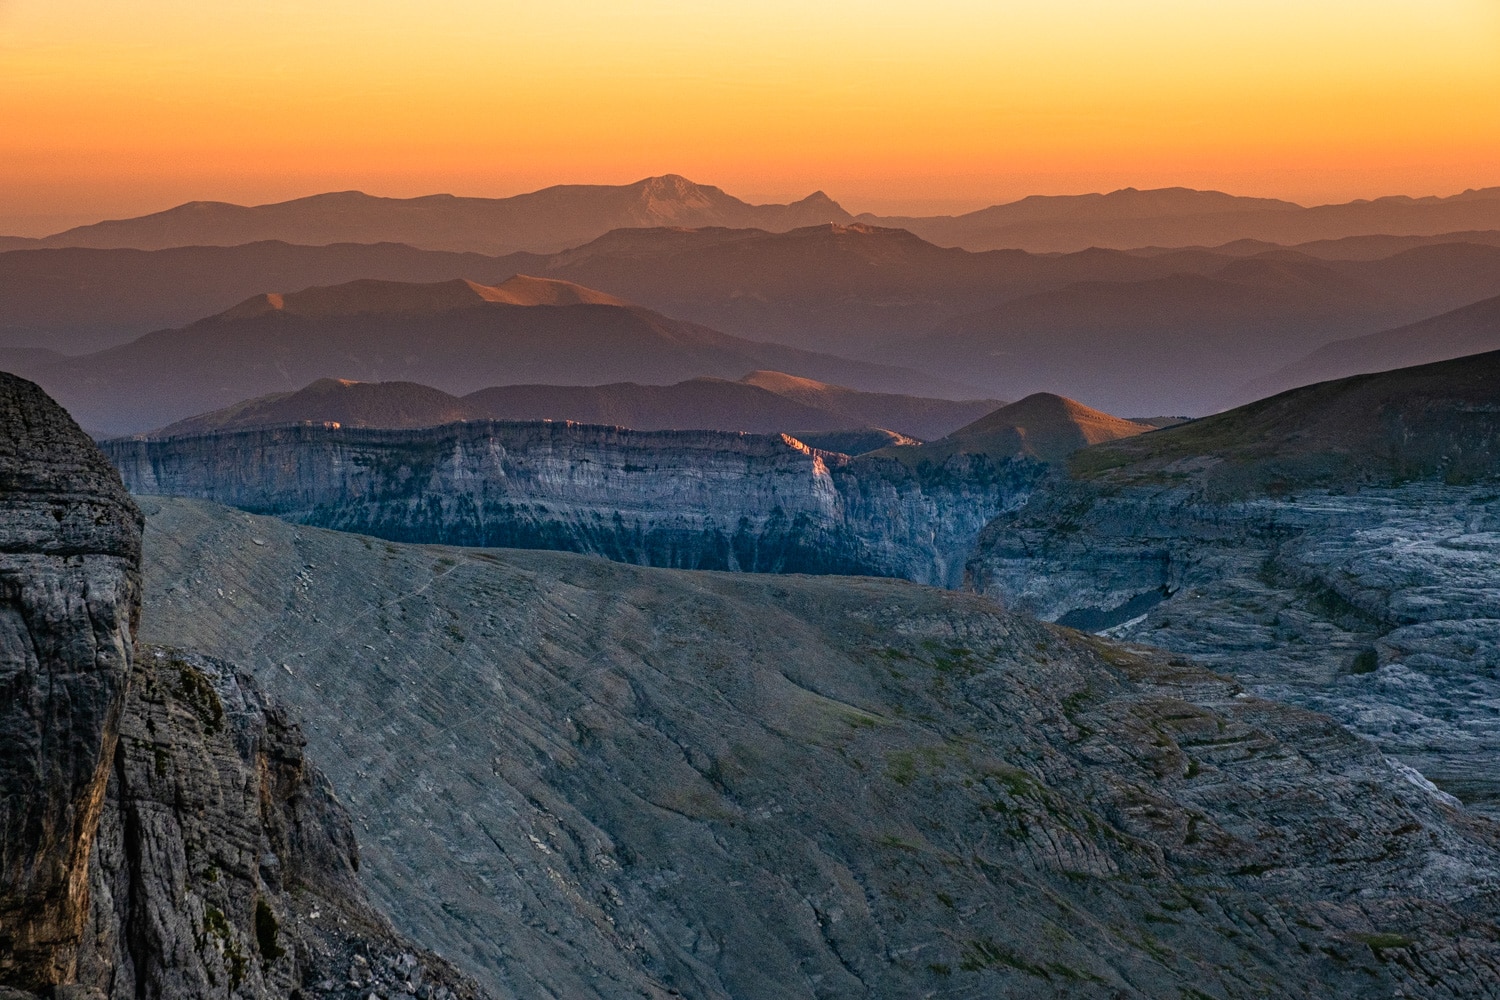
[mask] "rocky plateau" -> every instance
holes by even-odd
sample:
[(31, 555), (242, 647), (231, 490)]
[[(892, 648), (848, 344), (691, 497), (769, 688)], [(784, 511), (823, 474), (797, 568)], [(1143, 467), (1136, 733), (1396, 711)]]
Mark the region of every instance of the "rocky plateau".
[(890, 458), (858, 458), (814, 450), (789, 436), (700, 431), (649, 432), (569, 423), (473, 421), (417, 431), (304, 426), (157, 439), (116, 439), (102, 445), (133, 492), (208, 499), (305, 524), (356, 531), (396, 541), (557, 549), (602, 555), (625, 562), (680, 568), (895, 576), (939, 586), (957, 585), (977, 534), (994, 515), (1020, 502), (1043, 467), (1031, 459), (961, 455), (916, 468)]

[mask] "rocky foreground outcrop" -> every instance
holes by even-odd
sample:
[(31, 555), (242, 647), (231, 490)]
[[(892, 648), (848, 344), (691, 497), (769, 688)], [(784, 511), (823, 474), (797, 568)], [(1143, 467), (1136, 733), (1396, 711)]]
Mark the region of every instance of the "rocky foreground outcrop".
[(945, 997), (1500, 997), (1500, 832), (1327, 718), (1257, 697), (1237, 683), (1165, 654), (1128, 649), (1005, 611), (986, 599), (887, 580), (678, 572), (560, 554), (408, 545), (296, 525), (193, 500), (146, 498), (146, 635), (198, 646), (246, 665), (269, 690), (304, 713), (309, 744), (349, 803), (366, 852), (361, 874), (401, 929), (457, 958), (500, 996), (763, 998)]
[(0, 797), (0, 982), (32, 987), (67, 980), (88, 910), (87, 874), (90, 849), (99, 818), (131, 662), (131, 644), (138, 611), (141, 515), (121, 486), (118, 475), (72, 420), (33, 384), (0, 372)]
[(140, 647), (124, 708), (118, 745), (90, 867), (91, 913), (79, 952), (76, 980), (113, 1000), (140, 998), (348, 996), (406, 993), (427, 997), (474, 997), (478, 993), (446, 963), (401, 941), (384, 918), (369, 908), (357, 878), (359, 855), (350, 820), (324, 776), (307, 761), (301, 730), (228, 663), (170, 648)]
[(1043, 467), (1033, 461), (962, 455), (915, 470), (891, 459), (859, 459), (813, 450), (791, 437), (702, 431), (648, 432), (579, 424), (476, 421), (413, 431), (306, 426), (149, 440), (117, 439), (102, 445), (133, 492), (208, 499), (304, 524), (355, 531), (396, 541), (555, 549), (601, 555), (623, 562), (678, 568), (881, 575), (946, 587), (958, 584), (975, 537), (992, 516), (1021, 502)]
[(314, 989), (332, 995), (367, 996), (373, 986), (440, 997), (477, 995), (473, 987), (438, 959), (405, 946), (383, 918), (370, 909), (356, 880), (357, 854), (349, 820), (324, 778), (306, 760), (298, 728), (224, 663), (172, 650), (138, 647), (141, 516), (109, 464), (66, 414), (31, 383), (0, 374), (0, 782), (0, 995), (122, 999), (219, 997), (290, 998)]

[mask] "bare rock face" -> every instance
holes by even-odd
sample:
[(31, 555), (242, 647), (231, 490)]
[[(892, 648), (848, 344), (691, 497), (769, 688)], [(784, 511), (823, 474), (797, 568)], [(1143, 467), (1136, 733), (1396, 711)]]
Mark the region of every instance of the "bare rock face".
[(305, 524), (355, 531), (396, 541), (554, 549), (601, 555), (623, 562), (674, 568), (896, 576), (938, 586), (957, 586), (975, 537), (991, 517), (1020, 503), (1042, 468), (1037, 462), (958, 455), (936, 468), (910, 469), (899, 462), (816, 451), (790, 437), (705, 431), (649, 432), (567, 423), (516, 423), (477, 421), (415, 431), (309, 426), (150, 440), (115, 440), (103, 445), (133, 492), (208, 499)]
[(350, 822), (323, 777), (306, 762), (299, 730), (224, 664), (187, 654), (134, 646), (141, 599), (141, 516), (106, 459), (61, 408), (30, 382), (0, 375), (0, 797), (0, 998), (293, 998), (315, 984), (326, 994), (473, 997), (478, 993), (440, 960), (406, 947), (368, 906), (354, 874), (358, 859)]
[(1172, 650), (1254, 685), (1258, 693), (1324, 712), (1371, 740), (1477, 811), (1500, 818), (1500, 777), (1494, 767), (1500, 736), (1500, 493), (1493, 483), (1459, 486), (1426, 481), (1343, 492), (1305, 488), (1289, 494), (1226, 499), (1207, 494), (1193, 481), (1105, 483), (1057, 478), (1035, 493), (1026, 508), (997, 519), (982, 535), (968, 569), (971, 587), (1006, 605), (1072, 626)]
[(1034, 490), (1026, 505), (986, 526), (969, 566), (970, 585), (1007, 605), (1057, 622), (1170, 649), (1257, 686), (1258, 693), (1329, 713), (1479, 812), (1500, 816), (1500, 590), (1500, 351), (1311, 385), (1180, 426), (1082, 450)]
[(0, 797), (0, 984), (38, 988), (69, 980), (87, 913), (87, 860), (100, 813), (131, 660), (132, 634), (139, 605), (140, 514), (109, 463), (69, 416), (34, 384), (0, 372)]
[(444, 962), (401, 943), (387, 923), (369, 909), (357, 881), (358, 853), (351, 823), (326, 780), (306, 759), (301, 731), (226, 663), (172, 649), (144, 646), (138, 652), (90, 872), (92, 911), (79, 958), (78, 982), (113, 1000), (147, 997), (288, 997), (309, 989), (340, 996), (407, 993), (424, 997), (473, 997), (477, 993)]

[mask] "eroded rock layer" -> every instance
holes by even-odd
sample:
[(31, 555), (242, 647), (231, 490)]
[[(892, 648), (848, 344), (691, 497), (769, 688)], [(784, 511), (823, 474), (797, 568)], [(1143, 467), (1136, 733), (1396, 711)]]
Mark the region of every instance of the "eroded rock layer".
[(350, 823), (326, 781), (306, 762), (298, 729), (223, 663), (134, 644), (140, 605), (141, 516), (110, 464), (60, 407), (32, 384), (0, 373), (0, 996), (125, 1000), (250, 997), (272, 1000), (302, 996), (311, 987), (330, 995), (369, 996), (372, 987), (429, 997), (476, 996), (475, 989), (437, 958), (404, 947), (387, 923), (370, 909), (353, 874), (357, 860)]
[(1500, 816), (1500, 779), (1494, 765), (1500, 750), (1500, 496), (1492, 485), (1465, 486), (1419, 483), (1340, 494), (1314, 489), (1290, 496), (1218, 500), (1183, 482), (1119, 484), (1059, 480), (1035, 496), (1025, 509), (986, 528), (969, 571), (973, 588), (1009, 606), (1066, 624), (1181, 652), (1256, 686), (1260, 692), (1329, 713), (1482, 812)]
[(398, 541), (556, 549), (596, 554), (620, 561), (676, 568), (884, 575), (943, 586), (957, 585), (974, 539), (988, 519), (1019, 502), (1040, 472), (1037, 463), (959, 455), (939, 467), (914, 471), (892, 460), (855, 460), (810, 449), (793, 438), (716, 432), (644, 432), (567, 423), (518, 424), (481, 421), (413, 432), (304, 427), (151, 440), (115, 440), (103, 445), (133, 491), (208, 499), (306, 524), (356, 531)]
[(1087, 997), (1500, 996), (1500, 843), (1495, 829), (1326, 718), (1263, 699), (1181, 660), (1126, 649), (1001, 610), (985, 599), (887, 580), (685, 573), (562, 554), (404, 545), (285, 523), (195, 501), (147, 498), (147, 633), (188, 641), (247, 665), (272, 693), (305, 709), (310, 746), (348, 798), (367, 856), (360, 874), (403, 931), (462, 960), (500, 996), (767, 998), (926, 996)]
[(369, 908), (357, 880), (358, 852), (351, 823), (325, 778), (306, 759), (302, 732), (227, 663), (173, 649), (146, 646), (138, 650), (90, 872), (93, 906), (80, 955), (77, 981), (111, 1000), (139, 998), (284, 998), (310, 994), (356, 997), (405, 993), (427, 997), (474, 997), (476, 992), (444, 962), (402, 943), (386, 921)]
[(1399, 757), (1476, 809), (1500, 817), (1500, 781), (1494, 763), (1500, 753), (1500, 351), (1311, 385), (1177, 427), (1084, 450), (1038, 485), (1026, 505), (986, 527), (969, 568), (969, 585), (1005, 604), (1066, 624), (1183, 652), (1256, 685), (1261, 692), (1327, 712)]

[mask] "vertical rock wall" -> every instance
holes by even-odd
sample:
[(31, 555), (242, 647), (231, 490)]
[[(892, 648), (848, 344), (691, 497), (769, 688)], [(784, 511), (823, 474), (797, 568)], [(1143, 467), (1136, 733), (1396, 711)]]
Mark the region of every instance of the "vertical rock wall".
[(299, 997), (310, 988), (336, 996), (413, 995), (429, 1000), (478, 997), (476, 989), (438, 958), (407, 947), (369, 905), (354, 875), (358, 862), (351, 823), (326, 780), (306, 760), (299, 730), (224, 663), (173, 650), (134, 648), (141, 598), (141, 517), (112, 466), (62, 409), (30, 382), (0, 373), (0, 996), (122, 1000)]
[(34, 384), (0, 372), (0, 983), (37, 988), (70, 979), (87, 910), (87, 862), (100, 812), (131, 659), (132, 636), (139, 605), (140, 514), (108, 462), (72, 419)]
[(115, 440), (102, 445), (134, 492), (208, 499), (306, 524), (359, 532), (395, 541), (576, 551), (638, 564), (687, 569), (894, 576), (925, 584), (956, 587), (979, 530), (994, 516), (1021, 503), (1042, 468), (1037, 463), (956, 456), (941, 467), (916, 472), (893, 460), (859, 459), (816, 451), (789, 437), (705, 431), (649, 432), (566, 423), (477, 421), (419, 430), (379, 430), (305, 426), (147, 440)]

